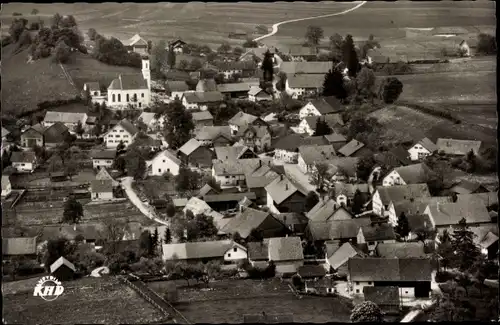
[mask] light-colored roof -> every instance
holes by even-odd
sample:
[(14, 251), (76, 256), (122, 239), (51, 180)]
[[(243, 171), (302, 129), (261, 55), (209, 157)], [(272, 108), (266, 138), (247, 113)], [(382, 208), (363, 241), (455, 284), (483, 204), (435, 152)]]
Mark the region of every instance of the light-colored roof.
[(329, 70), (333, 68), (332, 61), (326, 61), (324, 62), (282, 62), (280, 66), (280, 71), (289, 74), (319, 74), (323, 75), (327, 74)]
[(51, 111), (47, 111), (44, 119), (44, 123), (53, 123), (57, 122), (66, 123), (78, 123), (78, 121), (83, 122), (87, 114), (85, 113), (60, 112)]
[(252, 123), (259, 118), (259, 117), (249, 114), (248, 114), (241, 111), (237, 113), (228, 121), (228, 124), (233, 125), (242, 126), (247, 125)]
[(209, 120), (213, 120), (213, 117), (211, 113), (207, 110), (207, 111), (196, 112), (192, 113), (193, 122), (194, 121), (200, 121)]
[[(216, 154), (217, 159), (222, 161), (227, 160), (235, 161), (239, 159), (245, 152), (249, 151), (253, 153), (251, 149), (246, 146), (239, 145), (237, 146), (233, 146), (215, 147), (214, 150)], [(254, 154), (254, 157), (257, 158), (257, 154)]]
[(338, 198), (339, 195), (344, 195), (349, 198), (353, 198), (357, 190), (358, 190), (362, 193), (368, 193), (370, 192), (369, 185), (367, 184), (352, 184), (339, 182), (335, 182), (334, 186), (335, 190), (335, 194)]
[(301, 146), (297, 149), (299, 149), (299, 154), (307, 165), (311, 165), (321, 163), (332, 158), (336, 156), (335, 150), (332, 145), (308, 145), (306, 146)]
[(470, 204), (481, 203), (487, 207), (489, 207), (493, 205), (498, 204), (498, 191), (493, 192), (478, 193), (470, 194), (461, 194), (457, 195), (457, 201), (458, 203), (467, 202), (467, 204)]
[(148, 89), (147, 81), (146, 81), (141, 73), (137, 73), (135, 74), (120, 74), (118, 78), (113, 80), (107, 90), (139, 90)]
[(259, 82), (241, 82), (239, 83), (235, 83), (221, 84), (217, 85), (217, 90), (222, 93), (241, 92), (248, 92), (251, 88), (259, 85)]
[(346, 242), (331, 255), (327, 257), (328, 262), (331, 267), (335, 270), (339, 269), (343, 265), (348, 262), (349, 258), (355, 257), (357, 254), (361, 257), (365, 257), (365, 254), (351, 244), (352, 243)]
[(138, 34), (133, 35), (130, 39), (122, 41), (123, 45), (126, 46), (143, 45), (147, 46), (147, 41), (146, 41)]
[(424, 212), (426, 207), (430, 204), (443, 203), (453, 203), (452, 198), (448, 196), (436, 196), (434, 197), (421, 197), (413, 198), (413, 200), (405, 200), (397, 202), (393, 202), (394, 206), (394, 210), (397, 216), (404, 212), (407, 216), (413, 214), (420, 214)]
[(406, 184), (413, 184), (424, 183), (428, 181), (429, 177), (433, 172), (423, 163), (413, 164), (411, 165), (398, 167), (394, 169), (400, 176)]
[(222, 136), (229, 140), (231, 140), (232, 139), (231, 134), (231, 130), (229, 126), (202, 126), (202, 127), (195, 131), (195, 139), (199, 140), (200, 141), (206, 141), (206, 140), (210, 141), (214, 140), (220, 136)]
[(8, 135), (9, 133), (10, 135), (10, 131), (9, 131), (2, 126), (1, 129), (1, 136), (2, 138)]
[(118, 186), (119, 183), (118, 182), (114, 180), (105, 167), (101, 167), (99, 171), (96, 176), (96, 180), (111, 180), (113, 185), (114, 186)]
[(323, 136), (331, 143), (339, 142), (343, 142), (347, 140), (346, 139), (343, 135), (337, 133), (333, 133), (331, 134)]
[(150, 125), (155, 119), (155, 113), (149, 112), (142, 112), (138, 119), (139, 120), (143, 120), (141, 121), (147, 125)]
[(359, 158), (357, 157), (337, 157), (330, 159), (326, 162), (330, 167), (328, 171), (331, 175), (335, 175), (338, 173), (351, 177), (353, 177), (356, 175), (357, 165)]
[(97, 179), (91, 181), (91, 192), (96, 193), (106, 193), (113, 192), (113, 184), (112, 180), (107, 179), (101, 180), (97, 180)]
[(428, 151), (432, 153), (437, 150), (438, 150), (438, 148), (430, 139), (426, 137), (417, 142), (417, 144), (419, 144), (424, 148), (428, 150)]
[(214, 92), (217, 90), (217, 86), (214, 79), (202, 79), (198, 81), (196, 88), (196, 92)]
[(266, 192), (268, 193), (275, 203), (280, 204), (288, 198), (295, 193), (300, 193), (305, 196), (308, 192), (307, 190), (297, 183), (293, 182), (288, 177), (280, 176), (275, 179), (269, 184), (265, 188)]
[(354, 139), (348, 143), (338, 150), (338, 152), (342, 154), (343, 156), (348, 157), (352, 155), (359, 150), (365, 146), (363, 143)]
[(254, 138), (261, 139), (267, 135), (271, 135), (267, 126), (259, 125), (243, 125), (245, 126), (240, 126), (237, 133), (236, 132), (236, 137), (241, 137), (245, 136), (246, 133), (251, 132), (254, 134)]
[(332, 96), (327, 96), (329, 97), (323, 97), (309, 101), (322, 115), (324, 115), (338, 112), (342, 110), (341, 102), (336, 98)]
[(252, 173), (267, 163), (266, 158), (252, 158), (248, 159), (228, 160), (213, 160), (213, 168), (215, 175), (221, 176), (222, 175), (243, 175), (247, 174)]
[(424, 243), (420, 242), (399, 242), (395, 243), (382, 243), (378, 244), (376, 248), (376, 252), (379, 257), (392, 258), (390, 257), (400, 258), (413, 257), (418, 258), (422, 258), (426, 256), (424, 249)]
[(471, 150), (477, 154), (481, 146), (481, 141), (467, 140), (448, 139), (438, 138), (436, 144), (439, 152), (443, 151), (445, 154), (456, 155), (464, 155), (468, 154)]
[(319, 89), (323, 87), (324, 79), (324, 75), (320, 74), (297, 74), (295, 75), (289, 75), (287, 81), (290, 88), (296, 88), (315, 89)]
[(458, 201), (454, 203), (432, 204), (426, 209), (429, 213), (436, 226), (445, 226), (450, 225), (455, 226), (463, 218), (465, 218), (467, 223), (487, 223), (492, 221), (485, 205), (481, 203), (459, 202)]
[[(2, 255), (31, 255), (36, 254), (36, 237), (17, 237), (15, 238), (2, 238)], [(2, 177), (2, 185), (3, 183), (3, 175)]]
[(227, 251), (235, 246), (245, 251), (247, 250), (245, 247), (231, 240), (223, 240), (219, 241), (195, 242), (172, 244), (163, 244), (163, 260), (173, 260), (177, 259), (181, 260), (196, 259), (223, 257)]
[(166, 90), (170, 91), (171, 92), (184, 92), (189, 90), (189, 87), (185, 81), (180, 81), (170, 80), (166, 82), (165, 86)]
[(272, 96), (266, 92), (266, 91), (262, 89), (258, 86), (251, 86), (249, 92), (248, 90), (248, 95), (255, 96), (261, 93), (263, 93), (269, 96)]
[[(250, 208), (245, 208), (245, 210), (229, 220), (229, 222), (221, 229), (224, 233), (231, 234), (238, 232), (242, 238), (247, 238), (250, 234), (253, 229), (257, 229), (264, 221), (269, 220), (273, 220), (268, 218), (273, 218), (270, 213)], [(275, 226), (279, 224), (279, 220), (274, 220)]]
[(201, 144), (198, 140), (194, 139), (190, 139), (189, 141), (184, 144), (180, 149), (179, 147), (179, 151), (185, 154), (185, 155), (189, 155), (201, 146)]
[(397, 202), (409, 200), (421, 197), (431, 197), (427, 184), (410, 184), (406, 185), (397, 185), (386, 187), (378, 187), (376, 191), (379, 193), (381, 201), (384, 205), (388, 205), (391, 202), (395, 203)]
[(73, 263), (70, 262), (65, 258), (61, 256), (60, 258), (56, 260), (53, 264), (50, 265), (50, 272), (52, 273), (54, 272), (62, 266), (65, 265), (70, 268), (73, 272), (76, 272), (76, 269)]
[(302, 245), (301, 241), (299, 237), (275, 237), (269, 239), (269, 245), (268, 243), (269, 251), (269, 261), (295, 261), (304, 259)]
[(496, 242), (498, 242), (499, 238), (498, 236), (491, 232), (489, 232), (480, 240), (479, 245), (483, 248), (488, 248)]
[(162, 159), (160, 158), (165, 157), (170, 160), (175, 164), (179, 166), (181, 165), (181, 160), (175, 156), (175, 154), (168, 150), (165, 150), (160, 152), (151, 160), (153, 161), (157, 159)]
[(468, 194), (472, 193), (476, 191), (481, 187), (481, 183), (472, 182), (468, 180), (464, 179), (462, 179), (449, 190), (452, 192), (454, 192), (458, 194)]
[(204, 201), (196, 197), (191, 197), (186, 204), (183, 210), (183, 214), (184, 213), (189, 210), (195, 215), (202, 214), (213, 217), (214, 225), (219, 229), (221, 229), (221, 223), (224, 216), (221, 214), (215, 211)]

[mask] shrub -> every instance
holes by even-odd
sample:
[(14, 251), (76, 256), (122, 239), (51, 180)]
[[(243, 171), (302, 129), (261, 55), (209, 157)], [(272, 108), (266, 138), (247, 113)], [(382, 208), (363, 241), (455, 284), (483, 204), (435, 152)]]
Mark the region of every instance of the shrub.
[(445, 283), (443, 282), (451, 281), (455, 279), (455, 275), (449, 272), (445, 271), (438, 271), (437, 273), (436, 271), (435, 281), (439, 283)]
[(37, 261), (33, 260), (27, 260), (21, 262), (17, 270), (17, 274), (21, 276), (26, 276), (41, 273), (45, 272), (44, 271), (44, 269), (39, 265)]
[(496, 40), (495, 36), (490, 35), (481, 33), (478, 36), (477, 53), (480, 54), (489, 55), (496, 54), (497, 50)]

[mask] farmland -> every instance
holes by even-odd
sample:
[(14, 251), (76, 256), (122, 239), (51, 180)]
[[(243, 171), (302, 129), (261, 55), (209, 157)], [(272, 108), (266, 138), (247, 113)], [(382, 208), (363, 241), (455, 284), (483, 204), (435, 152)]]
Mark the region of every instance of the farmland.
[(32, 324), (47, 324), (52, 323), (63, 324), (88, 323), (86, 324), (99, 323), (113, 324), (124, 323), (149, 323), (164, 320), (164, 315), (157, 310), (130, 288), (120, 282), (115, 278), (110, 277), (106, 278), (84, 278), (69, 282), (63, 282), (64, 292), (56, 301), (45, 301), (39, 297), (33, 297), (33, 289), (39, 278), (7, 283), (3, 285), (4, 310), (3, 317), (5, 323)]
[[(300, 299), (293, 294), (286, 283), (282, 283), (277, 279), (269, 281), (251, 280), (229, 280), (210, 283), (211, 291), (202, 291), (198, 288), (179, 287), (179, 303), (176, 307), (191, 323), (242, 323), (244, 314), (260, 314), (264, 311), (268, 314), (293, 314), (294, 321), (303, 323), (310, 322), (314, 323), (331, 322), (349, 322), (350, 309), (340, 298), (332, 297), (320, 297), (304, 296)], [(163, 293), (162, 282), (153, 282), (148, 285), (161, 294)]]

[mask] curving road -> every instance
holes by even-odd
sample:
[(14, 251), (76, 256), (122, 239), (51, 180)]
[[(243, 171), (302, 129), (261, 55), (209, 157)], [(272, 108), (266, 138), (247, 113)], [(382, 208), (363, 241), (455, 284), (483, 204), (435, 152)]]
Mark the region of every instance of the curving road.
[(354, 7), (344, 11), (336, 13), (317, 16), (311, 17), (301, 18), (284, 21), (272, 25), (272, 32), (268, 34), (258, 37), (253, 40), (256, 41), (256, 42), (274, 35), (278, 32), (278, 27), (284, 24), (314, 19), (323, 18), (334, 16), (342, 15), (350, 12), (357, 9), (365, 4), (368, 1), (363, 1)]

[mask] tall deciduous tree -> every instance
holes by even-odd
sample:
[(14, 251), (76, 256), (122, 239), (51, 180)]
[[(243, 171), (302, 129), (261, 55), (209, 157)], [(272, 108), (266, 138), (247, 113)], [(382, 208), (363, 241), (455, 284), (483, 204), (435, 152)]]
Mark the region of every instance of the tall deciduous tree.
[(363, 204), (364, 206), (365, 201), (363, 197), (363, 194), (357, 189), (354, 194), (353, 198), (352, 207), (352, 212), (356, 215), (361, 213), (363, 209)]
[(310, 178), (311, 184), (317, 186), (318, 191), (323, 192), (325, 189), (325, 183), (329, 178), (330, 176), (328, 172), (329, 168), (329, 165), (325, 163), (317, 163), (314, 170)]
[(357, 77), (356, 81), (357, 91), (358, 95), (364, 98), (369, 98), (369, 99), (373, 98), (373, 94), (375, 93), (375, 88), (376, 78), (375, 74), (372, 69), (371, 69), (366, 66), (364, 66), (360, 71)]
[(311, 191), (306, 195), (305, 206), (306, 210), (309, 211), (319, 202), (319, 198), (317, 194), (313, 191)]
[(314, 136), (322, 136), (332, 134), (333, 131), (328, 124), (324, 119), (318, 118), (316, 122), (316, 128), (314, 134)]
[(330, 49), (332, 53), (333, 62), (336, 63), (340, 62), (342, 59), (342, 49), (343, 39), (341, 35), (337, 33), (331, 36), (330, 37)]
[(364, 181), (367, 181), (376, 163), (376, 162), (373, 156), (366, 156), (361, 158), (358, 162), (356, 167), (357, 177)]
[(179, 100), (175, 100), (169, 104), (167, 111), (167, 120), (164, 126), (164, 132), (165, 138), (170, 147), (171, 148), (176, 149), (178, 148), (191, 139), (191, 133), (194, 129), (194, 125), (191, 113), (185, 109), (185, 108)]
[(342, 60), (346, 65), (348, 69), (348, 75), (355, 78), (359, 70), (359, 62), (353, 39), (351, 35), (347, 35), (342, 45)]
[(65, 203), (64, 205), (63, 218), (62, 222), (76, 224), (80, 222), (83, 217), (83, 208), (80, 202), (79, 202), (73, 197), (69, 197)]
[(176, 54), (172, 46), (170, 46), (167, 55), (167, 61), (170, 68), (171, 69), (173, 69), (175, 67), (176, 61)]
[(340, 100), (345, 100), (348, 96), (347, 90), (345, 89), (343, 76), (341, 72), (337, 69), (332, 69), (325, 75), (325, 79), (323, 83), (323, 96), (333, 96)]
[(164, 238), (164, 243), (166, 244), (170, 244), (172, 240), (172, 238), (170, 228), (166, 228)]
[(230, 52), (231, 48), (230, 44), (227, 42), (223, 42), (217, 50), (217, 52), (222, 53), (220, 54), (225, 54)]
[(480, 254), (479, 250), (475, 244), (473, 240), (475, 235), (470, 229), (467, 225), (465, 218), (462, 218), (459, 222), (452, 235), (451, 245), (455, 253), (455, 255), (458, 265), (459, 270), (464, 271), (469, 269), (474, 263), (476, 261)]
[(163, 39), (153, 46), (153, 47), (151, 51), (152, 60), (151, 65), (152, 70), (156, 72), (157, 73), (161, 72), (166, 65), (167, 63), (167, 59), (168, 53), (166, 48), (167, 46), (166, 42)]
[(192, 193), (200, 188), (202, 177), (199, 173), (185, 166), (181, 166), (179, 170), (179, 174), (175, 178), (175, 184), (176, 190), (182, 193)]
[(410, 231), (409, 226), (408, 220), (404, 212), (403, 212), (399, 215), (398, 219), (398, 223), (395, 230), (402, 238), (407, 238), (407, 235), (408, 237)]
[(50, 267), (55, 261), (61, 257), (66, 257), (71, 256), (75, 251), (76, 245), (72, 243), (67, 239), (62, 237), (55, 239), (51, 239), (47, 242), (47, 246), (42, 258), (44, 263), (44, 267), (50, 272)]
[(129, 176), (133, 176), (135, 180), (143, 179), (144, 176), (146, 171), (146, 164), (145, 160), (141, 155), (139, 151), (135, 150), (131, 150), (131, 151), (127, 153), (126, 157), (125, 162), (126, 169)]
[(379, 98), (383, 100), (385, 103), (390, 104), (395, 102), (403, 91), (403, 86), (402, 82), (398, 79), (394, 77), (388, 77), (381, 83), (379, 91)]
[(369, 301), (365, 301), (357, 305), (356, 305), (352, 311), (350, 318), (351, 322), (383, 322), (383, 314), (379, 306), (373, 302)]
[(308, 44), (315, 46), (319, 45), (320, 42), (324, 35), (324, 32), (322, 28), (317, 26), (311, 26), (308, 26), (305, 36), (306, 40), (307, 40)]
[(85, 130), (81, 122), (82, 121), (78, 121), (78, 122), (75, 128), (75, 133), (81, 138), (82, 136), (85, 132)]
[(268, 50), (264, 53), (264, 58), (262, 63), (261, 68), (263, 71), (264, 78), (264, 82), (272, 82), (273, 78), (274, 71), (273, 62), (273, 54)]

